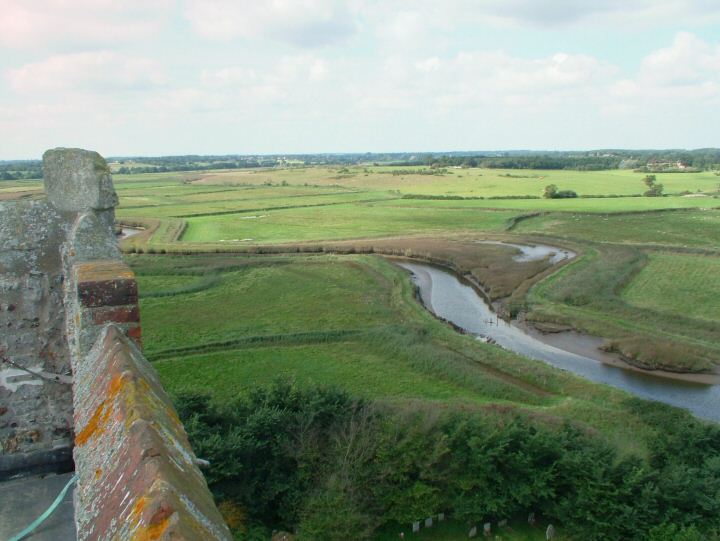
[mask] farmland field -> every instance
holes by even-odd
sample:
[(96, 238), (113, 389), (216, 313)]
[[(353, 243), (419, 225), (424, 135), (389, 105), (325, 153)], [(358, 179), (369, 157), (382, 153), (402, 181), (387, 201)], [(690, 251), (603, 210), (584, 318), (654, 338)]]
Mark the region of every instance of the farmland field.
[[(541, 196), (544, 186), (555, 183), (561, 189), (575, 190), (579, 195), (640, 195), (647, 189), (642, 181), (644, 174), (622, 170), (584, 172), (578, 171), (499, 169), (447, 169), (444, 174), (416, 174), (418, 170), (429, 171), (423, 167), (369, 166), (344, 168), (304, 168), (218, 172), (204, 175), (197, 183), (206, 185), (259, 184), (269, 182), (299, 185), (306, 183), (318, 185), (342, 185), (358, 189), (383, 190), (397, 190), (403, 193), (434, 195), (450, 195), (475, 197), (508, 196)], [(661, 173), (656, 175), (659, 182), (663, 184), (667, 193), (694, 192), (700, 191), (713, 192), (717, 190), (718, 177), (711, 172), (694, 173)]]
[(692, 256), (663, 253), (654, 253), (649, 258), (648, 263), (622, 292), (622, 298), (631, 305), (641, 308), (660, 311), (720, 323), (720, 257)]
[[(644, 174), (626, 170), (595, 171), (450, 168), (371, 166), (302, 167), (125, 175), (115, 175), (120, 204), (116, 214), (120, 222), (148, 227), (147, 232), (124, 241), (126, 252), (218, 252), (377, 251), (419, 255), (428, 259), (448, 262), (459, 271), (471, 273), (508, 312), (526, 312), (536, 324), (568, 326), (605, 337), (631, 360), (643, 366), (667, 366), (690, 371), (707, 370), (718, 363), (720, 352), (712, 345), (719, 337), (707, 327), (717, 302), (699, 277), (714, 267), (720, 245), (720, 199), (717, 175), (710, 171), (694, 173), (657, 173), (657, 181), (665, 186), (666, 197), (642, 197)], [(524, 242), (568, 243), (581, 254), (578, 262), (550, 279), (542, 264), (527, 265), (523, 272), (503, 271), (508, 257), (477, 246), (474, 241), (485, 238)], [(234, 300), (218, 311), (225, 319), (212, 326), (194, 325), (183, 331), (194, 337), (209, 332), (215, 341), (225, 340), (225, 320), (233, 318)], [(161, 292), (145, 301), (158, 329), (171, 327), (172, 312), (162, 308), (169, 295)], [(204, 296), (203, 288), (214, 281), (184, 276), (166, 284), (171, 291), (192, 290)], [(1, 197), (36, 195), (40, 183), (28, 181), (3, 184)], [(539, 198), (545, 185), (552, 183), (590, 197), (551, 200)], [(266, 270), (238, 270), (234, 280), (249, 284), (262, 273), (281, 272)], [(658, 329), (675, 344), (660, 351), (652, 347)], [(680, 314), (668, 312), (678, 296), (694, 305)], [(308, 297), (299, 278), (296, 298)], [(683, 284), (672, 294), (667, 294), (667, 284)], [(257, 303), (258, 322), (264, 321), (262, 303)], [(337, 329), (342, 319), (327, 322), (329, 329)], [(693, 274), (699, 260), (711, 262)], [(352, 284), (360, 278), (348, 274), (343, 276)], [(303, 329), (301, 318), (289, 328)], [(657, 250), (673, 251), (662, 256)]]
[(562, 214), (558, 213), (541, 216), (520, 222), (515, 230), (519, 233), (536, 233), (563, 238), (612, 243), (663, 245), (667, 246), (701, 248), (717, 251), (720, 246), (720, 210), (707, 210), (698, 210), (612, 215), (583, 214), (571, 213)]
[[(431, 317), (415, 300), (408, 276), (401, 270), (377, 257), (324, 255), (299, 257), (167, 256), (136, 256), (128, 258), (139, 278), (145, 352), (156, 367), (166, 388), (175, 394), (190, 390), (210, 392), (221, 403), (281, 375), (304, 384), (334, 384), (361, 396), (393, 402), (420, 400), (476, 408), (503, 405), (551, 417), (574, 419), (600, 430), (608, 441), (626, 451), (645, 452), (636, 435), (653, 431), (625, 409), (625, 393), (594, 385), (563, 372), (463, 336)], [(149, 292), (176, 287), (175, 276), (194, 276), (204, 268), (220, 275), (222, 280), (204, 290), (157, 298), (146, 296)]]
[(492, 211), (480, 213), (474, 210), (432, 209), (419, 213), (411, 208), (391, 208), (369, 205), (351, 205), (347, 204), (310, 208), (302, 208), (264, 213), (256, 218), (235, 215), (189, 218), (186, 231), (182, 237), (181, 241), (198, 243), (249, 239), (254, 243), (270, 243), (374, 237), (402, 234), (439, 234), (449, 231), (501, 231), (507, 222), (514, 214), (508, 211)]
[[(635, 483), (634, 472), (649, 468), (648, 484), (674, 476), (655, 473), (656, 452), (669, 424), (684, 427), (693, 452), (706, 441), (701, 426), (688, 412), (641, 399), (607, 385), (600, 385), (462, 333), (427, 312), (409, 275), (380, 254), (420, 260), (452, 269), (489, 298), (500, 317), (515, 317), (543, 332), (576, 337), (569, 329), (590, 335), (595, 353), (600, 348), (624, 369), (593, 364), (600, 372), (619, 369), (631, 392), (664, 400), (661, 390), (645, 395), (632, 388), (633, 379), (663, 372), (663, 383), (651, 383), (674, 395), (716, 381), (720, 360), (720, 197), (717, 175), (711, 172), (657, 175), (667, 195), (643, 198), (643, 174), (623, 170), (592, 172), (368, 166), (364, 167), (308, 167), (122, 175), (114, 178), (121, 205), (115, 212), (118, 223), (146, 229), (120, 243), (139, 282), (144, 352), (175, 401), (196, 450), (241, 480), (232, 490), (245, 489), (248, 472), (235, 465), (264, 463), (271, 454), (244, 455), (256, 443), (246, 432), (265, 425), (275, 437), (285, 433), (275, 423), (288, 416), (301, 427), (281, 449), (291, 454), (289, 472), (297, 468), (295, 448), (306, 435), (304, 421), (288, 404), (306, 395), (314, 408), (318, 397), (348, 396), (352, 403), (368, 404), (383, 420), (391, 451), (380, 458), (396, 460), (393, 441), (405, 429), (414, 446), (433, 441), (439, 454), (426, 471), (457, 458), (447, 447), (448, 419), (458, 419), (458, 427), (485, 419), (472, 437), (453, 440), (455, 445), (471, 444), (482, 451), (490, 441), (499, 446), (488, 486), (468, 477), (461, 481), (483, 495), (498, 477), (523, 488), (532, 475), (501, 471), (510, 455), (523, 464), (535, 453), (543, 469), (545, 442), (558, 440), (564, 456), (580, 456), (597, 444), (598, 454), (586, 463), (561, 465), (565, 472), (593, 477), (596, 464), (617, 468), (617, 483)], [(411, 467), (397, 482), (404, 494), (391, 505), (414, 508), (413, 498), (442, 497), (449, 511), (463, 496), (444, 489), (445, 480), (426, 480)], [(524, 518), (491, 508), (480, 515), (511, 519), (512, 530), (502, 531), (502, 539), (534, 541), (544, 538), (542, 528), (529, 528)], [(450, 513), (447, 522), (416, 537), (433, 541), (466, 539), (468, 526)], [(41, 184), (31, 181), (0, 184), (0, 199), (40, 197)], [(409, 533), (407, 518), (389, 516), (372, 535), (378, 541), (398, 538), (398, 528)], [(232, 497), (224, 480), (208, 478), (218, 501), (256, 502), (256, 494)], [(582, 197), (553, 200), (540, 198), (545, 186), (552, 183), (562, 190), (575, 190)], [(529, 456), (503, 438), (518, 427), (531, 444)], [(542, 243), (550, 248), (539, 259), (523, 260), (524, 248)], [(579, 493), (568, 508), (552, 516), (566, 516), (589, 498)], [(281, 389), (282, 408), (266, 404), (274, 389)], [(419, 445), (415, 464), (426, 469), (424, 449)], [(237, 411), (256, 399), (241, 424)], [(327, 449), (341, 449), (341, 437), (334, 436)], [(687, 478), (705, 479), (696, 465)], [(586, 508), (577, 523), (593, 522)], [(259, 449), (277, 438), (262, 436)], [(384, 478), (372, 459), (367, 467)], [(214, 435), (205, 422), (218, 420)], [(561, 540), (568, 538), (555, 517)], [(523, 502), (509, 507), (527, 512)], [(567, 259), (553, 260), (559, 249)], [(310, 446), (301, 452), (317, 456)]]

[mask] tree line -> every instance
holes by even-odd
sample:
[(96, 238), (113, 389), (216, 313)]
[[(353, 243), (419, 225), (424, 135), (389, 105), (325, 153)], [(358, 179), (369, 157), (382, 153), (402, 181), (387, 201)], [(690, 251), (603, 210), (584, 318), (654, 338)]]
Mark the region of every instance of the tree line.
[(469, 525), (536, 513), (558, 525), (573, 538), (588, 540), (717, 540), (720, 529), (720, 427), (696, 421), (683, 411), (629, 397), (628, 408), (656, 430), (647, 445), (649, 456), (623, 455), (587, 428), (569, 423), (547, 423), (519, 414), (490, 409), (456, 411), (384, 405), (353, 397), (341, 390), (315, 386), (301, 387), (282, 380), (267, 387), (256, 389), (228, 404), (219, 404), (202, 394), (183, 394), (175, 400), (196, 454), (212, 463), (205, 476), (237, 539), (266, 539), (272, 528), (296, 532), (299, 541), (370, 540), (378, 528), (389, 525), (402, 527), (440, 512)]

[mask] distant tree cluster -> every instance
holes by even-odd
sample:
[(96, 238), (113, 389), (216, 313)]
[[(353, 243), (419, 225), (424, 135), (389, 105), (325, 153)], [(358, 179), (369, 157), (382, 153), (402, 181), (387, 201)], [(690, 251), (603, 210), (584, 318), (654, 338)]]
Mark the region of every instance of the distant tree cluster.
[(555, 184), (551, 184), (544, 187), (543, 197), (547, 199), (554, 199), (577, 198), (578, 194), (574, 191), (570, 190), (559, 190)]
[(22, 161), (0, 162), (0, 181), (24, 180), (33, 179), (38, 179), (42, 178), (42, 162), (35, 160), (31, 161)]
[[(264, 167), (297, 167), (317, 165), (336, 165), (347, 166), (358, 165), (425, 166), (438, 169), (453, 167), (480, 167), (487, 168), (589, 171), (615, 169), (633, 169), (643, 172), (679, 171), (684, 172), (720, 169), (720, 149), (681, 150), (643, 150), (545, 151), (518, 151), (426, 153), (371, 153), (239, 155), (195, 155), (148, 157), (114, 157), (107, 160), (118, 164), (117, 172), (122, 174), (194, 171)], [(41, 161), (36, 160), (21, 161), (0, 161), (0, 180), (38, 179), (42, 177)]]

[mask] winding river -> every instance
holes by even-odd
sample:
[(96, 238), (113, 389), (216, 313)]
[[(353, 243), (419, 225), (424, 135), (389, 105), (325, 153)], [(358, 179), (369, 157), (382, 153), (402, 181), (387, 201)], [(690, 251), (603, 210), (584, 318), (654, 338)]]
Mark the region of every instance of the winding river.
[(509, 323), (497, 318), (495, 313), (474, 289), (449, 272), (426, 264), (410, 262), (397, 263), (412, 273), (413, 280), (419, 287), (422, 300), (426, 307), (436, 315), (449, 321), (480, 339), (491, 339), (501, 346), (524, 356), (544, 362), (594, 381), (611, 385), (641, 397), (659, 401), (689, 410), (698, 417), (720, 422), (720, 385), (711, 385), (658, 377), (651, 374), (611, 365), (601, 351), (597, 350), (597, 339), (573, 333), (547, 337), (514, 323)]

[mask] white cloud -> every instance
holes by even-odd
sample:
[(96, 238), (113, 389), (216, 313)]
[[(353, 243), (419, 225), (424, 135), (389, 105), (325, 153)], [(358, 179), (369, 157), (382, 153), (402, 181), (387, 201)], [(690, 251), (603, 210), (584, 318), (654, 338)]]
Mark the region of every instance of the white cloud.
[(28, 64), (16, 69), (9, 69), (6, 75), (13, 89), (17, 92), (27, 94), (65, 92), (93, 92), (97, 93), (146, 89), (163, 83), (161, 68), (153, 60), (142, 57), (131, 56), (109, 51), (100, 51), (52, 56), (42, 61)]
[[(0, 1), (0, 43), (0, 133), (14, 133), (13, 138), (0, 138), (0, 157), (19, 157), (28, 153), (5, 149), (41, 149), (37, 133), (51, 146), (100, 138), (119, 146), (112, 153), (256, 151), (402, 149), (591, 146), (661, 146), (673, 134), (672, 147), (693, 140), (712, 144), (711, 124), (720, 120), (720, 45), (683, 31), (665, 46), (640, 57), (621, 59), (623, 44), (613, 44), (603, 56), (604, 39), (595, 32), (578, 41), (577, 32), (551, 34), (512, 25), (611, 25), (640, 20), (658, 24), (697, 20), (704, 11), (709, 22), (720, 10), (717, 0), (687, 0), (685, 14), (679, 13), (680, 0), (609, 0), (605, 2), (505, 0), (449, 0), (443, 3), (427, 0), (265, 0), (183, 0), (172, 24), (165, 24), (173, 0), (130, 1), (50, 0), (23, 3)], [(490, 50), (484, 28), (496, 30), (498, 20), (512, 48)], [(652, 32), (640, 25), (631, 37), (641, 41)], [(537, 36), (548, 38), (540, 54), (531, 47)], [(661, 129), (669, 115), (684, 129)], [(623, 139), (617, 126), (628, 126), (633, 139)], [(2, 50), (2, 45), (24, 48), (16, 51)]]
[(690, 106), (713, 99), (720, 100), (720, 44), (711, 45), (690, 33), (682, 32), (677, 34), (671, 46), (653, 52), (643, 59), (639, 72), (634, 78), (618, 81), (613, 88), (613, 94), (620, 98), (635, 98), (647, 102), (652, 99), (673, 100), (680, 106)]
[[(676, 25), (682, 23), (707, 23), (712, 19), (720, 19), (720, 4), (714, 0), (606, 0), (595, 2), (572, 0), (545, 0), (541, 2), (534, 0), (485, 0), (477, 4), (476, 14), (515, 23), (545, 26), (556, 26), (565, 24), (584, 23), (589, 21), (605, 24), (610, 22), (631, 25)], [(468, 9), (470, 5), (466, 4), (464, 9)]]
[(50, 45), (56, 47), (86, 47), (91, 44), (96, 45), (116, 44), (120, 41), (130, 41), (145, 37), (157, 31), (162, 24), (174, 0), (125, 0), (121, 1), (109, 0), (0, 0), (0, 47), (19, 49), (35, 49)]
[(220, 40), (265, 38), (304, 47), (313, 47), (344, 41), (356, 31), (356, 22), (345, 2), (337, 0), (270, 0), (266, 1), (230, 0), (187, 0), (185, 8), (185, 17), (196, 32), (206, 38)]
[(690, 33), (682, 32), (677, 35), (672, 45), (654, 52), (643, 60), (640, 76), (643, 80), (663, 85), (681, 85), (701, 83), (710, 79), (720, 79), (720, 45), (712, 46)]
[(423, 60), (415, 62), (414, 66), (419, 70), (425, 72), (431, 72), (436, 71), (440, 68), (442, 64), (440, 60), (437, 56), (433, 56)]
[(217, 87), (240, 86), (252, 84), (258, 79), (257, 72), (253, 69), (240, 66), (232, 66), (214, 70), (203, 70), (201, 74), (202, 83), (208, 86)]
[(528, 59), (514, 56), (502, 51), (466, 51), (447, 58), (435, 56), (410, 62), (400, 55), (387, 58), (381, 73), (370, 74), (370, 83), (358, 85), (356, 105), (362, 109), (401, 107), (424, 112), (445, 113), (451, 110), (464, 111), (511, 106), (515, 108), (535, 108), (541, 105), (563, 107), (570, 100), (594, 100), (613, 82), (617, 71), (615, 67), (589, 56), (560, 53), (544, 58)]

